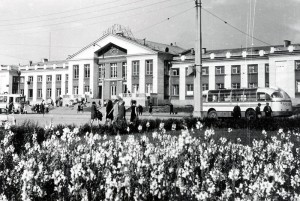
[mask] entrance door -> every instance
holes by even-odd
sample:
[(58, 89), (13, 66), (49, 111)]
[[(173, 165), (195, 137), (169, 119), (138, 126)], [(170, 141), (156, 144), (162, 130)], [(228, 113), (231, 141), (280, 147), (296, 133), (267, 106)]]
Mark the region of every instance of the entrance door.
[(97, 87), (99, 88), (99, 99), (102, 99), (102, 86)]

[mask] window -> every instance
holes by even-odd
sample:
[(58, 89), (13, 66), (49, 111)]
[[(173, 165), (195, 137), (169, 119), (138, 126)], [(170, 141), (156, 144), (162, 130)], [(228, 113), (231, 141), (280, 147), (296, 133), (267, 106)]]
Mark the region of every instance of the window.
[(42, 76), (37, 76), (37, 82), (42, 82)]
[(65, 94), (68, 94), (68, 89), (69, 89), (67, 85), (65, 89)]
[(216, 73), (215, 71), (216, 75), (223, 75), (225, 71), (224, 70), (224, 66), (217, 66), (215, 67)]
[(187, 84), (187, 94), (185, 95), (189, 95), (187, 96), (192, 95), (193, 95), (194, 89), (194, 85), (192, 84)]
[(257, 70), (258, 66), (256, 65), (248, 65), (248, 72), (249, 74), (253, 74), (258, 72), (258, 68)]
[(295, 70), (300, 70), (300, 60), (296, 60), (298, 61), (295, 61)]
[(249, 83), (249, 88), (256, 88), (257, 87), (257, 83)]
[(19, 77), (15, 76), (13, 76), (13, 83), (18, 83)]
[(146, 71), (146, 75), (153, 75), (153, 60), (147, 60), (145, 61)]
[(68, 81), (69, 75), (67, 74), (65, 75), (66, 81)]
[(266, 82), (265, 85), (265, 87), (269, 87), (269, 82)]
[(99, 78), (101, 79), (105, 78), (105, 69), (104, 64), (100, 64), (99, 67)]
[(61, 81), (61, 75), (59, 74), (60, 75), (56, 75), (56, 81)]
[(24, 89), (20, 89), (20, 92), (23, 96), (24, 94)]
[(202, 84), (202, 90), (204, 91), (209, 89), (209, 84)]
[(240, 87), (240, 83), (232, 83), (232, 89), (239, 89)]
[(269, 73), (269, 64), (265, 64), (265, 73)]
[(300, 80), (297, 80), (296, 83), (296, 92), (299, 93), (300, 93)]
[(29, 89), (28, 92), (28, 97), (31, 98), (33, 97), (33, 89)]
[(90, 92), (90, 87), (88, 86), (84, 86), (84, 92)]
[(56, 88), (56, 95), (57, 97), (61, 95), (61, 88)]
[(216, 89), (223, 89), (224, 87), (224, 83), (216, 83)]
[(90, 64), (84, 64), (84, 77), (86, 78), (90, 78)]
[(202, 75), (209, 75), (209, 67), (202, 67)]
[(152, 84), (146, 84), (146, 93), (152, 93), (153, 92), (152, 89)]
[(20, 83), (24, 83), (25, 79), (25, 77), (20, 77)]
[(175, 76), (179, 76), (179, 68), (175, 69), (172, 69), (172, 75)]
[(133, 61), (132, 64), (132, 69), (133, 67), (132, 71), (132, 75), (134, 76), (138, 76), (139, 74), (139, 61)]
[(47, 91), (47, 98), (51, 98), (52, 93), (52, 89), (50, 88), (48, 88)]
[(52, 80), (52, 76), (51, 75), (47, 75), (47, 82), (51, 82)]
[(33, 82), (33, 76), (29, 76), (28, 79), (29, 82)]
[(179, 95), (179, 85), (173, 85), (173, 89), (172, 87), (173, 91), (172, 89), (173, 95), (177, 95), (175, 96)]
[(116, 86), (112, 85), (114, 86), (111, 86), (111, 96), (115, 96), (116, 94)]
[(37, 94), (37, 96), (38, 98), (42, 98), (42, 89), (38, 89)]
[(74, 65), (73, 68), (74, 77), (72, 78), (77, 79), (79, 78), (79, 65)]
[(231, 70), (232, 74), (240, 74), (240, 65), (233, 65), (232, 68), (232, 72)]
[(127, 62), (122, 62), (122, 78), (125, 78), (126, 80), (127, 76)]
[(257, 95), (257, 100), (260, 101), (270, 101), (271, 100), (270, 95), (263, 92), (258, 92)]
[(220, 90), (219, 101), (222, 102), (230, 102), (231, 100), (231, 90), (222, 90), (221, 92)]
[(74, 86), (73, 91), (73, 92), (76, 96), (78, 93), (78, 86)]
[(138, 93), (139, 88), (139, 84), (133, 84), (132, 87), (132, 93)]
[(111, 68), (111, 78), (117, 78), (117, 63), (112, 63), (110, 64)]

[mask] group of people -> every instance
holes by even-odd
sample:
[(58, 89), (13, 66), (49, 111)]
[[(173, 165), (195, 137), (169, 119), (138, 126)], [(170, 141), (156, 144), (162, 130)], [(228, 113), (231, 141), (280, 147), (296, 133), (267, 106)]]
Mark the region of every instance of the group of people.
[[(241, 110), (239, 105), (236, 105), (233, 110), (233, 116), (236, 120), (237, 119), (241, 118)], [(264, 114), (265, 112), (265, 117), (271, 117), (272, 115), (272, 109), (270, 105), (268, 104), (270, 103), (266, 103), (266, 105), (263, 110)], [(261, 118), (262, 117), (262, 113), (260, 107), (261, 107), (261, 103), (258, 103), (258, 104), (255, 110), (255, 115), (257, 119)]]
[(44, 114), (49, 112), (49, 105), (47, 102), (46, 104), (44, 100), (42, 100), (42, 101), (39, 105), (39, 103), (33, 105), (31, 109), (32, 111), (37, 113), (40, 114)]

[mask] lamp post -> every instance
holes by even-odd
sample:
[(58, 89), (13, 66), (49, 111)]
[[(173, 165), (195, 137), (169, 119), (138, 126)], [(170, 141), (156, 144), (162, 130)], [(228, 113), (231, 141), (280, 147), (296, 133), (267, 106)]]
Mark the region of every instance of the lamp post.
[(201, 70), (202, 72), (201, 66), (202, 68), (202, 39), (201, 20), (201, 0), (195, 0), (196, 6), (196, 31), (195, 58), (195, 64), (194, 68), (195, 68), (194, 88), (194, 109), (193, 116), (198, 117), (202, 117), (201, 112), (203, 109), (202, 97)]

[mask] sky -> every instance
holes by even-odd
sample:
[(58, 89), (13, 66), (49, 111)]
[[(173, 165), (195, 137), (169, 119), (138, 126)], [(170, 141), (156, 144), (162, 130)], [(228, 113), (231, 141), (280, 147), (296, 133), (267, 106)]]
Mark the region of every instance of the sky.
[[(63, 60), (79, 50), (102, 36), (104, 31), (115, 24), (121, 25), (130, 29), (134, 37), (167, 44), (173, 43), (185, 49), (194, 48), (196, 35), (195, 28), (195, 0), (49, 0), (0, 0), (0, 65), (27, 65), (29, 61), (38, 62), (45, 58), (52, 61)], [(284, 40), (289, 40), (293, 43), (300, 43), (300, 0), (202, 0), (202, 47), (207, 50), (272, 45), (282, 45)]]

